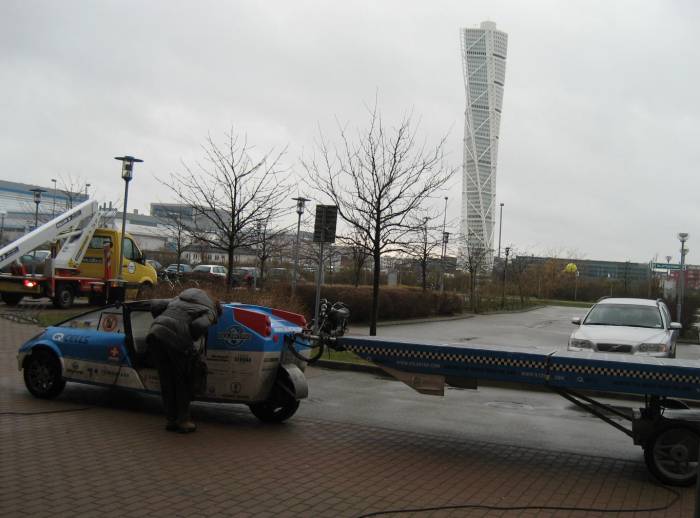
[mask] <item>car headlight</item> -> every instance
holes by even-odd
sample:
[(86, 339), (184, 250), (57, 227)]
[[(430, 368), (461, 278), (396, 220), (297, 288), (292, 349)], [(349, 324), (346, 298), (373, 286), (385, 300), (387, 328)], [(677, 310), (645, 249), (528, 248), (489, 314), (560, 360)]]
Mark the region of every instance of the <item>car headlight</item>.
[(658, 344), (644, 343), (639, 346), (639, 352), (667, 352), (668, 348), (667, 344)]
[(570, 342), (570, 347), (585, 348), (591, 349), (593, 346), (592, 342), (588, 340), (578, 339), (571, 339)]

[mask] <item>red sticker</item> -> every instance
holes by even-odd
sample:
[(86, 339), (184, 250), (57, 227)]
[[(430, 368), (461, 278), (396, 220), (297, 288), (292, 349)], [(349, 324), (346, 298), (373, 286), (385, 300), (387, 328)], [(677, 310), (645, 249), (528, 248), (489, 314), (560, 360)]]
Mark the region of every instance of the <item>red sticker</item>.
[(108, 359), (111, 360), (118, 360), (120, 355), (120, 351), (118, 347), (114, 346), (108, 349)]

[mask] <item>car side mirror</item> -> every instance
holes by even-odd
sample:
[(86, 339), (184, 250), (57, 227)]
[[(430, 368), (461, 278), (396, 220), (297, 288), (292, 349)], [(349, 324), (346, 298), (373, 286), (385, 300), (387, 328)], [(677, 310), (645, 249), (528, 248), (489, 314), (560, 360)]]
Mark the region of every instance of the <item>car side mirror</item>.
[(670, 327), (671, 330), (682, 330), (682, 324), (677, 322), (671, 322)]
[(572, 324), (579, 325), (581, 324), (581, 317), (573, 317), (571, 321)]

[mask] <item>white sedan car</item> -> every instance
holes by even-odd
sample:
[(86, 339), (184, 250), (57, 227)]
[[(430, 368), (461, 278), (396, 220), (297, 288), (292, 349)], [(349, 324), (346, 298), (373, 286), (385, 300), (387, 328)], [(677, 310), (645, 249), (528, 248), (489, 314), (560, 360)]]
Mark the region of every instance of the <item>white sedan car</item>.
[(578, 316), (571, 321), (579, 326), (569, 337), (568, 351), (591, 351), (607, 353), (621, 353), (673, 358), (676, 354), (676, 341), (681, 325), (671, 321), (670, 313), (664, 301), (633, 298), (605, 298), (594, 304), (582, 321)]

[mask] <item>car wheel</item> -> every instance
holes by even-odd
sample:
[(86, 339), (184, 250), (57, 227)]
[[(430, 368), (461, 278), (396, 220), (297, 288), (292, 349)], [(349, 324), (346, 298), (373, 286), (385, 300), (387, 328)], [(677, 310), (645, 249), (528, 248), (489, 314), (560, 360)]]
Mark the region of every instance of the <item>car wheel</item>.
[(70, 308), (73, 304), (74, 298), (74, 294), (72, 289), (70, 285), (64, 284), (59, 284), (56, 289), (53, 299), (53, 305), (57, 308), (62, 309), (66, 309)]
[(54, 353), (41, 349), (33, 352), (27, 359), (24, 368), (24, 378), (25, 384), (30, 393), (36, 397), (47, 399), (53, 398), (59, 395), (65, 387), (65, 381), (62, 376), (62, 371), (60, 362)]
[(299, 400), (291, 399), (287, 401), (279, 403), (271, 401), (266, 401), (258, 403), (249, 404), (250, 411), (261, 421), (267, 423), (280, 423), (288, 419), (294, 415), (298, 408), (300, 403)]
[(651, 435), (645, 446), (644, 452), (645, 462), (650, 472), (662, 483), (675, 486), (689, 486), (695, 483), (698, 466), (698, 453), (700, 442), (700, 437), (697, 432), (688, 427), (673, 425), (660, 428)]
[(2, 300), (6, 305), (11, 306), (17, 306), (24, 296), (20, 294), (10, 293), (3, 293), (1, 296)]

